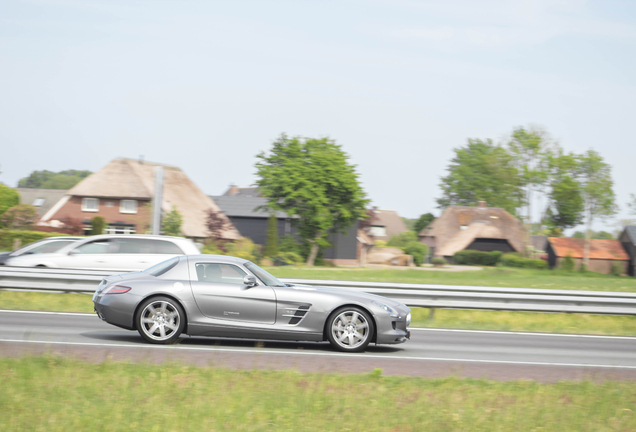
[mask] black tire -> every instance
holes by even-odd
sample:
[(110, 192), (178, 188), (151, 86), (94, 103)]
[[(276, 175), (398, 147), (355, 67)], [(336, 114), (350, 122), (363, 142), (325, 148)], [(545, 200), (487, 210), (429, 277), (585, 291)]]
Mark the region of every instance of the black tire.
[(353, 306), (345, 306), (333, 312), (328, 319), (326, 329), (327, 337), (331, 345), (337, 350), (345, 352), (360, 352), (364, 351), (371, 341), (374, 334), (374, 322), (368, 313), (363, 309)]
[(159, 344), (170, 344), (175, 342), (183, 331), (186, 323), (186, 316), (184, 310), (178, 302), (170, 298), (162, 296), (156, 296), (145, 300), (139, 307), (135, 320), (138, 331), (143, 338), (150, 343)]

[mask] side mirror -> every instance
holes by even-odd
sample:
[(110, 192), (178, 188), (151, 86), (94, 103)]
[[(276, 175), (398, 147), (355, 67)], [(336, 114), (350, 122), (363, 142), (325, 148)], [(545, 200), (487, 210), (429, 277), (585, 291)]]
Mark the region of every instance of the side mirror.
[(258, 285), (257, 281), (255, 276), (251, 275), (246, 275), (243, 280), (243, 284), (247, 286), (248, 287), (253, 287)]

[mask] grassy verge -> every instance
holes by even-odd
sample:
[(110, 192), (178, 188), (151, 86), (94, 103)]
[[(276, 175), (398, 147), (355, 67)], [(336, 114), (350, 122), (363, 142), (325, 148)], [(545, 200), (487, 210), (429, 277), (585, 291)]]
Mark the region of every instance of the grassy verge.
[(565, 272), (561, 270), (547, 270), (525, 269), (498, 267), (489, 267), (474, 271), (452, 272), (432, 271), (412, 269), (370, 269), (354, 268), (350, 269), (340, 268), (334, 269), (299, 267), (284, 266), (282, 267), (267, 267), (268, 271), (280, 278), (297, 278), (335, 280), (345, 280), (434, 284), (486, 286), (576, 290), (610, 291), (619, 292), (636, 292), (636, 278), (624, 276), (620, 277), (589, 272), (583, 274), (576, 272)]
[[(522, 331), (541, 332), (636, 336), (636, 317), (597, 315), (493, 311), (481, 311), (436, 309), (433, 318), (430, 317), (430, 309), (414, 308), (412, 312), (412, 326), (427, 327), (512, 331)], [(93, 306), (89, 295), (0, 291), (0, 309), (36, 310), (93, 313)]]
[(598, 384), (590, 382), (543, 384), (527, 381), (500, 382), (459, 378), (431, 379), (383, 377), (380, 370), (364, 375), (302, 374), (291, 371), (235, 371), (213, 368), (201, 368), (178, 365), (156, 365), (113, 363), (92, 364), (47, 356), (35, 358), (0, 359), (0, 422), (5, 430), (43, 430), (52, 431), (89, 430), (116, 431), (121, 430), (152, 431), (157, 430), (310, 431), (353, 430), (434, 431), (585, 430), (619, 431), (636, 429), (636, 382), (607, 382)]

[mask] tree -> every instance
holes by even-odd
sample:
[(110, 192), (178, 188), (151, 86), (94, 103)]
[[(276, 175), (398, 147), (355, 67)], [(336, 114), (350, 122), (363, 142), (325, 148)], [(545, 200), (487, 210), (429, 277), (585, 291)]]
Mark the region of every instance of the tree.
[(527, 206), (526, 220), (527, 224), (532, 222), (532, 212), (533, 192), (542, 190), (548, 180), (549, 168), (549, 157), (551, 144), (545, 131), (536, 127), (531, 127), (527, 129), (520, 127), (514, 129), (508, 144), (508, 149), (519, 172), (520, 187), (524, 188), (524, 201)]
[(28, 229), (32, 229), (38, 217), (37, 211), (34, 206), (27, 204), (20, 204), (6, 210), (0, 217), (0, 225), (9, 229), (17, 230)]
[(215, 241), (219, 240), (223, 235), (225, 231), (229, 229), (231, 225), (226, 217), (220, 211), (216, 211), (212, 209), (208, 209), (206, 216), (206, 226), (208, 230), (209, 234), (209, 238)]
[(91, 231), (91, 235), (98, 235), (103, 234), (106, 223), (105, 219), (101, 216), (96, 216), (92, 218), (91, 224), (92, 226)]
[(183, 220), (182, 216), (174, 204), (171, 211), (166, 214), (163, 218), (162, 223), (162, 232), (164, 235), (181, 236), (181, 228)]
[(20, 179), (18, 183), (18, 188), (32, 188), (55, 189), (67, 190), (73, 187), (83, 179), (93, 173), (89, 171), (73, 170), (68, 170), (57, 172), (53, 172), (46, 170), (34, 171), (27, 177)]
[(524, 193), (517, 168), (514, 164), (512, 156), (504, 147), (493, 144), (492, 140), (468, 139), (468, 143), (465, 147), (455, 148), (455, 156), (448, 167), (448, 175), (441, 179), (442, 197), (437, 199), (438, 207), (442, 209), (452, 205), (476, 206), (479, 200), (485, 200), (489, 205), (502, 208), (515, 215), (516, 209), (522, 206)]
[(586, 239), (584, 249), (583, 264), (587, 267), (589, 263), (590, 238), (592, 225), (596, 218), (604, 219), (613, 215), (617, 212), (617, 207), (615, 203), (615, 196), (613, 190), (613, 181), (611, 177), (611, 167), (603, 161), (602, 157), (598, 153), (593, 150), (589, 150), (578, 158), (579, 166), (579, 181), (581, 185), (581, 194), (583, 198), (586, 223)]
[(635, 194), (631, 194), (631, 200), (628, 204), (628, 208), (629, 208), (631, 213), (636, 215), (636, 196)]
[(434, 214), (430, 213), (426, 213), (421, 215), (419, 219), (418, 218), (414, 225), (414, 230), (416, 234), (418, 234), (435, 220)]
[(320, 248), (329, 247), (328, 235), (337, 231), (343, 231), (358, 220), (366, 217), (365, 208), (369, 201), (359, 183), (355, 167), (348, 162), (349, 156), (334, 141), (327, 138), (317, 139), (295, 137), (290, 138), (283, 134), (275, 141), (269, 154), (260, 153), (256, 164), (259, 190), (268, 200), (265, 209), (285, 211), (288, 215), (299, 215), (298, 228), (300, 236), (311, 245), (307, 260), (307, 265), (313, 265)]
[(548, 195), (549, 201), (543, 216), (542, 220), (547, 224), (550, 231), (563, 230), (579, 225), (583, 220), (584, 207), (583, 198), (581, 194), (581, 185), (577, 180), (579, 169), (578, 158), (571, 153), (566, 154), (559, 148), (556, 154), (549, 155), (548, 159), (550, 184), (551, 190)]
[(16, 206), (20, 203), (20, 198), (19, 194), (16, 190), (5, 185), (0, 182), (0, 215), (10, 208)]
[(268, 257), (273, 257), (278, 255), (278, 219), (274, 213), (268, 218), (268, 225), (266, 243), (265, 248), (264, 255)]

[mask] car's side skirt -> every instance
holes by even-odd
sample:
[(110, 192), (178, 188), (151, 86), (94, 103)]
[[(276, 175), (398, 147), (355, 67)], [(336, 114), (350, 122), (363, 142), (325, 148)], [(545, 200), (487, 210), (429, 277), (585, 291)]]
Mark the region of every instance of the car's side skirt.
[(189, 323), (188, 326), (187, 334), (191, 336), (209, 336), (256, 339), (298, 340), (299, 341), (323, 341), (323, 333), (304, 332), (269, 329), (247, 328), (241, 327), (197, 324)]

